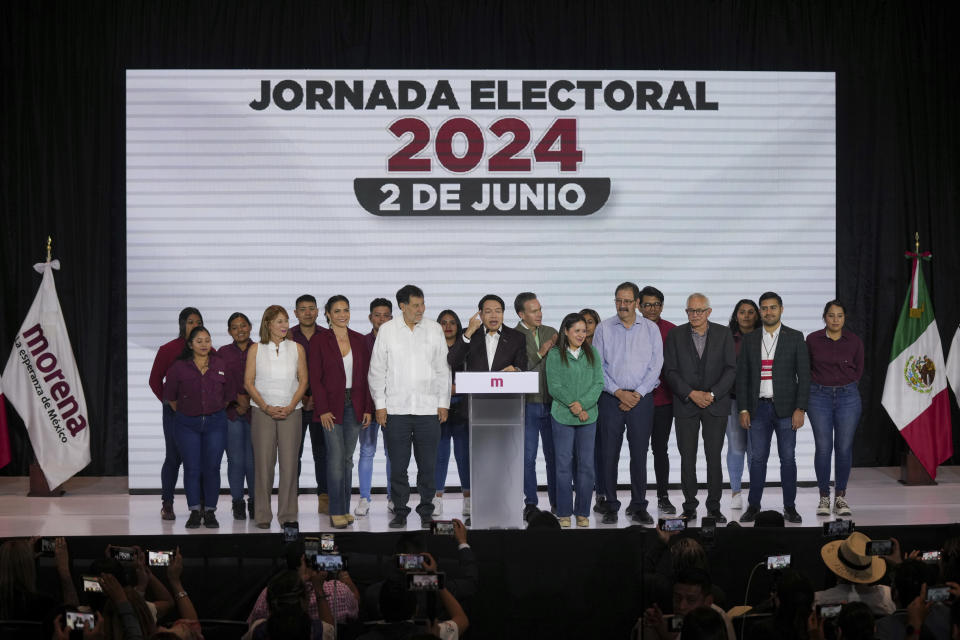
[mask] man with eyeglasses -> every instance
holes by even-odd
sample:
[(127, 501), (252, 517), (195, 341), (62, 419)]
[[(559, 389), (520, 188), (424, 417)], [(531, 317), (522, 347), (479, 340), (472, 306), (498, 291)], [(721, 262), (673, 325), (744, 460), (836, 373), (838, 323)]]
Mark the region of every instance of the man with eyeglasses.
[(782, 298), (775, 292), (766, 292), (758, 299), (763, 330), (750, 332), (743, 337), (737, 365), (736, 388), (741, 428), (750, 429), (750, 488), (747, 509), (740, 518), (740, 522), (753, 522), (760, 510), (772, 437), (776, 433), (780, 468), (785, 520), (798, 524), (803, 520), (795, 507), (797, 470), (795, 457), (796, 431), (804, 424), (811, 380), (808, 349), (802, 332), (781, 324)]
[[(658, 509), (661, 514), (672, 515), (676, 513), (676, 508), (670, 501), (668, 496), (670, 464), (668, 450), (668, 445), (671, 428), (674, 417), (672, 392), (661, 371), (660, 384), (654, 391), (654, 408), (653, 427), (651, 437), (651, 449), (654, 459), (654, 468), (657, 486)], [(662, 342), (665, 342), (669, 331), (677, 326), (661, 317), (664, 305), (664, 294), (658, 289), (652, 286), (646, 286), (641, 290), (639, 308), (643, 317), (655, 323), (659, 330)], [(628, 510), (627, 515), (632, 515)]]
[(682, 517), (687, 520), (696, 520), (699, 503), (696, 496), (698, 485), (696, 466), (699, 434), (702, 426), (702, 436), (707, 467), (707, 514), (721, 524), (726, 522), (726, 518), (720, 511), (720, 499), (722, 492), (722, 468), (721, 455), (730, 405), (730, 392), (736, 382), (736, 355), (731, 332), (727, 326), (709, 322), (711, 311), (709, 299), (700, 292), (688, 296), (685, 312), (689, 321), (670, 331), (664, 346), (664, 375), (673, 390), (673, 406), (676, 423), (676, 439), (681, 458), (681, 482), (684, 498)]
[(606, 501), (600, 504), (603, 513), (602, 522), (609, 525), (617, 522), (620, 503), (617, 498), (617, 487), (619, 459), (625, 429), (630, 452), (631, 501), (628, 506), (633, 522), (646, 525), (654, 524), (647, 510), (646, 487), (646, 457), (653, 425), (653, 391), (658, 385), (663, 362), (663, 346), (659, 330), (654, 323), (636, 313), (640, 298), (640, 288), (633, 282), (624, 282), (615, 289), (616, 315), (601, 322), (595, 330), (593, 345), (601, 356), (604, 379), (604, 390), (599, 400), (598, 436), (599, 443), (598, 494), (606, 496)]

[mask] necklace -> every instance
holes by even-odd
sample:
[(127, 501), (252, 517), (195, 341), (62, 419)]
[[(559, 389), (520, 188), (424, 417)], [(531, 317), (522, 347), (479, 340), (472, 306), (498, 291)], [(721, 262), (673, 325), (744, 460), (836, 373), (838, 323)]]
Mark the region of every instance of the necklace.
[[(764, 341), (761, 341), (764, 352), (767, 360), (771, 359), (772, 354), (775, 353), (776, 347), (777, 342), (780, 334), (776, 334), (773, 338), (769, 349), (767, 348)], [(764, 336), (766, 336), (766, 332)]]

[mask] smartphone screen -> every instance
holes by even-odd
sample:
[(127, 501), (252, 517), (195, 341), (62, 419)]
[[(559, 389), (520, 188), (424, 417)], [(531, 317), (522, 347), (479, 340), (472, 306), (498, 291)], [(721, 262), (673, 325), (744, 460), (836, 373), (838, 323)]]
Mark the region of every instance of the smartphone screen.
[(828, 605), (818, 605), (820, 617), (825, 618), (832, 618), (836, 617), (840, 612), (843, 604), (830, 604)]
[(407, 576), (407, 583), (409, 591), (436, 591), (442, 589), (444, 585), (444, 574), (436, 573), (409, 573)]
[(112, 557), (122, 563), (132, 563), (135, 559), (135, 550), (130, 547), (112, 547), (111, 549)]
[(86, 592), (102, 592), (102, 588), (97, 576), (88, 576), (86, 575), (82, 577), (83, 590)]
[(923, 562), (932, 563), (937, 563), (940, 559), (940, 550), (931, 551), (923, 552), (921, 558)]
[(431, 524), (431, 531), (433, 535), (454, 536), (454, 525), (452, 521), (446, 520), (434, 520)]
[(659, 523), (661, 530), (667, 532), (674, 532), (686, 529), (686, 521), (681, 518), (671, 518), (669, 519), (661, 519)]
[(294, 526), (285, 525), (283, 528), (283, 539), (285, 543), (294, 542), (299, 538), (299, 531), (298, 527)]
[(320, 571), (335, 572), (345, 570), (346, 567), (344, 557), (338, 554), (321, 553), (315, 556), (315, 561), (316, 569)]
[(668, 631), (673, 632), (678, 632), (682, 630), (683, 622), (683, 617), (678, 615), (673, 615), (667, 619), (668, 621)]
[(148, 551), (148, 562), (150, 566), (169, 566), (171, 560), (173, 555), (173, 551), (169, 550), (163, 551)]
[(55, 542), (53, 538), (44, 537), (37, 540), (36, 547), (36, 551), (42, 555), (47, 557), (51, 557), (55, 555)]
[(854, 525), (853, 521), (847, 520), (834, 520), (836, 521), (825, 522), (823, 525), (823, 535), (827, 537), (832, 537), (849, 536), (854, 530)]
[(335, 546), (334, 535), (329, 533), (321, 535), (320, 546), (320, 551), (327, 553), (331, 553), (335, 551)]
[(397, 568), (408, 571), (413, 570), (415, 571), (423, 569), (424, 557), (420, 554), (399, 554), (396, 556), (397, 562)]
[(949, 587), (945, 586), (938, 586), (936, 587), (928, 587), (926, 595), (926, 602), (945, 602), (949, 599), (950, 595)]
[(72, 611), (67, 611), (65, 619), (67, 630), (93, 630), (95, 623), (95, 616), (91, 613), (84, 613)]
[(892, 553), (893, 549), (893, 540), (873, 540), (866, 543), (866, 554), (872, 556), (886, 556)]
[(781, 554), (779, 555), (768, 556), (767, 561), (767, 570), (782, 570), (790, 567), (791, 563), (791, 554)]

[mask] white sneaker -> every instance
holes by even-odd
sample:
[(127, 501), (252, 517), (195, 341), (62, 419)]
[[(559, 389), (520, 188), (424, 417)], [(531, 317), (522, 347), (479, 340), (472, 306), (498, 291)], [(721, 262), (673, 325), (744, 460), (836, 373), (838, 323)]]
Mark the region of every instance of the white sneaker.
[(468, 496), (463, 498), (463, 502), (462, 515), (468, 517), (471, 515), (471, 498)]
[[(834, 504), (834, 513), (838, 516), (849, 516), (853, 514), (844, 496), (836, 496)], [(827, 508), (829, 512), (829, 498)]]
[(830, 509), (831, 505), (829, 496), (821, 496), (819, 499), (818, 506), (816, 512), (816, 516), (830, 516)]
[(392, 501), (393, 500), (388, 500), (387, 505), (387, 509), (388, 513), (394, 513), (394, 505)]
[(354, 515), (358, 517), (363, 517), (368, 515), (370, 504), (369, 499), (361, 497), (359, 501), (357, 506), (354, 511)]
[(730, 505), (730, 509), (735, 510), (742, 510), (743, 506), (742, 491), (732, 495)]
[(439, 496), (434, 496), (433, 500), (434, 510), (433, 515), (438, 516), (443, 514), (443, 498)]

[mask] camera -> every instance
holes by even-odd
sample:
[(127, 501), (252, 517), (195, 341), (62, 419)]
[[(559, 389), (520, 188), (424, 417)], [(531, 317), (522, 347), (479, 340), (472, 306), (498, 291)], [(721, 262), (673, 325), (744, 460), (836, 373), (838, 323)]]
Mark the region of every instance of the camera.
[(397, 566), (399, 569), (407, 571), (418, 571), (423, 569), (424, 561), (424, 556), (420, 554), (397, 554), (396, 558)]
[(76, 630), (93, 630), (95, 623), (95, 616), (91, 613), (85, 613), (74, 611), (65, 611), (65, 617), (66, 629), (71, 631)]
[(334, 573), (346, 570), (347, 566), (346, 560), (342, 555), (334, 553), (321, 553), (314, 556), (314, 568), (319, 571), (324, 571)]
[(836, 520), (823, 523), (823, 536), (828, 537), (846, 537), (853, 533), (855, 526), (854, 521), (838, 519)]
[(321, 535), (320, 542), (320, 551), (326, 553), (331, 553), (335, 551), (335, 547), (334, 534), (326, 533)]
[(111, 547), (111, 557), (122, 563), (133, 563), (135, 560), (136, 551), (130, 547)]
[(454, 535), (454, 523), (450, 520), (435, 520), (431, 522), (430, 528), (433, 535), (452, 536)]
[(923, 552), (921, 556), (921, 560), (926, 563), (936, 563), (940, 561), (941, 557), (941, 553), (938, 549), (933, 551), (929, 551)]
[(780, 554), (778, 555), (773, 555), (767, 557), (767, 570), (780, 570), (788, 568), (791, 566), (791, 554)]
[(174, 552), (171, 550), (166, 550), (162, 551), (148, 551), (148, 566), (163, 567), (169, 566)]
[(295, 523), (284, 523), (282, 533), (284, 543), (296, 542), (299, 537), (299, 526)]
[(444, 581), (445, 574), (441, 573), (407, 573), (407, 588), (411, 591), (437, 591), (444, 588), (445, 579)]
[(683, 624), (683, 616), (678, 615), (674, 615), (666, 618), (668, 631), (673, 632), (678, 632), (682, 630)]
[(866, 554), (870, 556), (887, 556), (893, 552), (893, 540), (872, 540), (866, 543)]
[(842, 603), (837, 603), (835, 604), (818, 604), (816, 608), (818, 616), (825, 619), (834, 618), (839, 615), (842, 607)]
[(35, 551), (45, 557), (51, 557), (55, 555), (55, 542), (53, 538), (44, 537), (38, 539), (35, 547)]
[(83, 592), (91, 592), (102, 593), (103, 590), (98, 577), (94, 576), (86, 575), (82, 576)]
[(936, 586), (934, 587), (928, 587), (926, 594), (926, 602), (945, 602), (949, 600), (950, 596), (949, 586)]
[(687, 525), (686, 521), (681, 518), (672, 518), (668, 519), (659, 519), (658, 526), (662, 531), (669, 532), (673, 532), (685, 530)]

